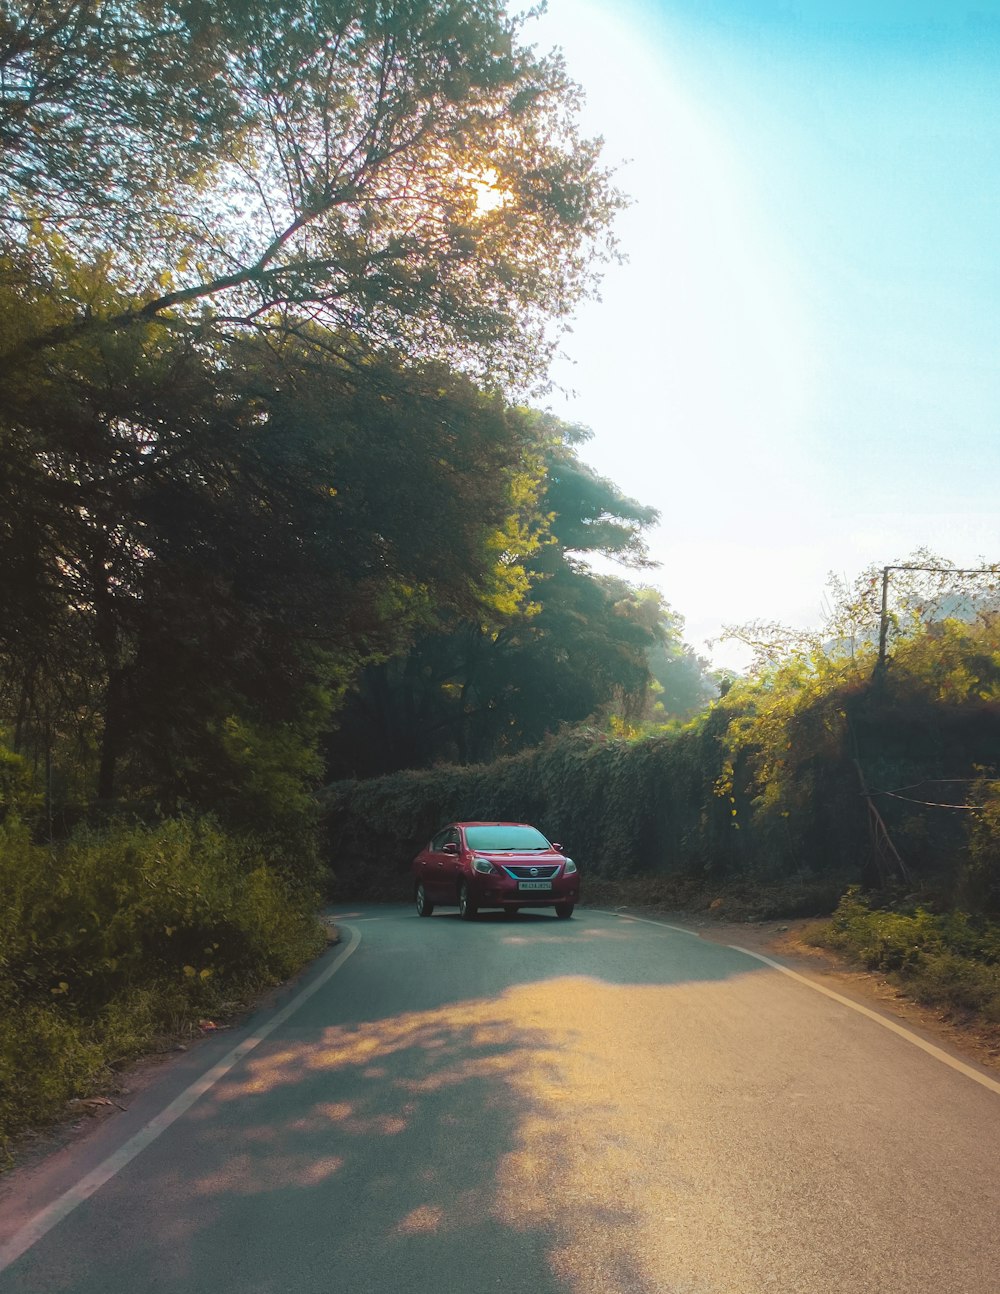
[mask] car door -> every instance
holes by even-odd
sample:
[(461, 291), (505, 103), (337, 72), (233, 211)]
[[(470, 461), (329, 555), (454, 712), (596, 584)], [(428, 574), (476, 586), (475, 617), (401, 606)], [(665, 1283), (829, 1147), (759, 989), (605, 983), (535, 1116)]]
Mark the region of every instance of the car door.
[(445, 867), (450, 861), (449, 856), (443, 853), (443, 846), (449, 837), (449, 829), (444, 829), (434, 836), (425, 852), (423, 865), (419, 879), (423, 881), (426, 894), (431, 901), (442, 902), (454, 899)]
[(446, 831), (442, 846), (442, 851), (447, 846), (453, 846), (452, 852), (442, 852), (443, 863), (442, 876), (445, 891), (441, 899), (442, 903), (457, 903), (459, 887), (463, 874), (461, 854), (461, 843), (459, 829), (453, 826)]

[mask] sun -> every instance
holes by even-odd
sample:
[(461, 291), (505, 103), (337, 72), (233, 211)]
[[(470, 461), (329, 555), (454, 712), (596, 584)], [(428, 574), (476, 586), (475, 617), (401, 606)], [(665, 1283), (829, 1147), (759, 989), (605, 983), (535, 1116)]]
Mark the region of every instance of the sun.
[(513, 194), (500, 186), (500, 176), (496, 170), (489, 168), (474, 175), (468, 175), (475, 197), (477, 215), (484, 215), (501, 208), (513, 198)]

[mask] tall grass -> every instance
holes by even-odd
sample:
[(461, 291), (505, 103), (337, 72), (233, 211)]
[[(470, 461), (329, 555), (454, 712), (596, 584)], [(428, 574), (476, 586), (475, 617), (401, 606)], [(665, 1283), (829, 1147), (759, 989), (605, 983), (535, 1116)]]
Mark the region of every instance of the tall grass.
[(964, 1012), (973, 1012), (993, 1024), (1000, 1024), (1000, 924), (956, 910), (938, 914), (918, 905), (896, 908), (876, 906), (853, 886), (844, 896), (830, 920), (809, 927), (802, 936), (814, 946), (832, 948), (869, 969), (885, 973), (918, 1002)]
[(288, 977), (322, 946), (323, 937), (315, 917), (317, 894), (270, 865), (254, 840), (235, 838), (207, 819), (172, 819), (153, 826), (117, 823), (100, 830), (81, 829), (65, 843), (51, 846), (35, 843), (26, 827), (11, 817), (0, 825), (0, 1148), (20, 1129), (56, 1118), (68, 1099), (94, 1090), (115, 1066), (146, 1050), (158, 1035), (176, 1033), (227, 1003)]

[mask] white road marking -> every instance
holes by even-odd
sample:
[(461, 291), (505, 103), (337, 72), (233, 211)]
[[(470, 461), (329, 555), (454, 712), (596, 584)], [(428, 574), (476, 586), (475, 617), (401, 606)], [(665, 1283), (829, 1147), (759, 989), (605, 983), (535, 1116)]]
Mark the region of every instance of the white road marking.
[[(817, 992), (867, 1017), (951, 1068), (992, 1091), (1000, 1095), (1000, 1082), (956, 1058), (889, 1018), (846, 997), (793, 970), (770, 958), (736, 945), (727, 945), (731, 949), (761, 962)], [(700, 934), (661, 921), (637, 917), (622, 913), (607, 913), (623, 920), (640, 921), (701, 938)]]
[(191, 1084), (162, 1111), (92, 1171), (18, 1230), (0, 1249), (0, 1273), (6, 1269), (78, 1206), (94, 1194), (182, 1115), (240, 1060), (255, 1048), (292, 1015), (336, 973), (360, 944), (361, 934), (349, 926), (343, 925), (351, 934), (350, 943), (339, 952), (329, 967), (256, 1031), (226, 1054), (216, 1065)]
[(728, 945), (732, 949), (767, 965), (813, 990), (867, 1017), (953, 1069), (1000, 1095), (1000, 1082), (966, 1064), (887, 1017), (848, 998), (814, 981), (767, 957), (735, 945)]
[(623, 921), (629, 921), (642, 922), (664, 928), (696, 938), (701, 936), (696, 932), (661, 921), (635, 916), (628, 913), (595, 909), (582, 909), (586, 911), (591, 911), (615, 917)]

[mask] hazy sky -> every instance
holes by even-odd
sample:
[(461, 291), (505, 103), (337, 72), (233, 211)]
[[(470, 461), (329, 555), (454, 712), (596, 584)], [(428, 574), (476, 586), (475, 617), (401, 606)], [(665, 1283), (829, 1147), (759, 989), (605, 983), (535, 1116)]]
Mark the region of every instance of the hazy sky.
[[(587, 130), (605, 135), (608, 160), (630, 159), (619, 180), (635, 201), (618, 226), (629, 264), (608, 270), (602, 297), (582, 310), (554, 376), (576, 394), (547, 401), (558, 415), (591, 425), (596, 435), (583, 454), (594, 467), (663, 515), (651, 547), (662, 568), (649, 577), (687, 619), (687, 637), (698, 648), (726, 622), (776, 618), (805, 628), (818, 621), (827, 571), (852, 576), (871, 561), (884, 565), (923, 543), (962, 565), (1000, 558), (1000, 0), (911, 0), (896, 5), (885, 0), (550, 0), (548, 16), (530, 26), (537, 44), (562, 46), (571, 73), (588, 91)], [(718, 662), (740, 663), (732, 649), (716, 648)]]

